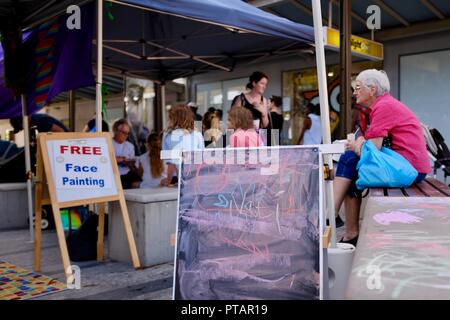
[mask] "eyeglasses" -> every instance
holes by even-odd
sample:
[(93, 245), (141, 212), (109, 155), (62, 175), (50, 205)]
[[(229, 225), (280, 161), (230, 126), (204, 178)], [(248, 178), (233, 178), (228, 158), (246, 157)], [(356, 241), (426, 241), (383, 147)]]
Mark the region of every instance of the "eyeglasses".
[(361, 87), (370, 88), (370, 86), (364, 85), (356, 85), (354, 89), (355, 93), (357, 91), (359, 91), (363, 88)]

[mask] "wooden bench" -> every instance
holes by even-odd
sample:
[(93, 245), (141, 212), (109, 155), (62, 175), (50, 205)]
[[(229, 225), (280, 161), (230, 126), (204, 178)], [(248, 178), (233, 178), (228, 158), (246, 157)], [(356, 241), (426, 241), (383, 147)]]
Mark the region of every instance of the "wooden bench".
[(450, 295), (450, 286), (444, 285), (449, 283), (448, 263), (450, 255), (450, 236), (448, 231), (450, 227), (450, 187), (432, 177), (427, 177), (424, 181), (407, 188), (378, 188), (370, 189), (363, 215), (359, 238), (353, 260), (348, 283), (346, 299), (448, 299)]
[(401, 197), (450, 197), (450, 187), (446, 185), (440, 181), (436, 179), (428, 176), (425, 180), (418, 184), (415, 184), (408, 188), (371, 188), (368, 196), (374, 196)]

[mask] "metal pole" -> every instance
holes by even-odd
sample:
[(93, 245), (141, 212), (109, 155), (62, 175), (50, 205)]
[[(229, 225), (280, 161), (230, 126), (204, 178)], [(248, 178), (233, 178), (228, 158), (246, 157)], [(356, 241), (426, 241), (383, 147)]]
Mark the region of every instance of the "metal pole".
[(103, 0), (97, 0), (97, 70), (96, 93), (96, 132), (102, 132), (102, 86), (103, 50)]
[[(320, 105), (321, 113), (321, 119), (323, 142), (325, 144), (330, 144), (331, 140), (329, 116), (329, 108), (326, 69), (324, 46), (324, 37), (322, 23), (321, 5), (320, 0), (312, 0), (313, 15), (315, 39), (315, 48), (317, 69)], [(333, 184), (332, 180), (327, 180), (325, 183), (325, 187), (326, 195), (325, 199), (327, 211), (326, 215), (329, 219), (332, 230), (330, 248), (336, 248), (336, 242), (335, 212), (333, 190)], [(333, 169), (333, 163), (331, 155), (324, 155), (324, 163), (328, 165), (330, 170)]]
[(352, 64), (351, 49), (351, 0), (341, 0), (340, 11), (340, 74), (341, 92), (340, 97), (341, 95), (340, 126), (340, 138), (344, 139), (347, 134), (351, 132), (352, 121), (351, 108), (352, 101), (351, 98), (351, 68)]
[(34, 225), (33, 220), (34, 216), (33, 211), (34, 207), (33, 205), (32, 190), (32, 186), (33, 174), (31, 168), (30, 142), (29, 131), (29, 127), (27, 111), (27, 106), (26, 95), (22, 94), (21, 96), (23, 123), (25, 151), (25, 161), (27, 180), (27, 193), (28, 209), (29, 223), (29, 227), (31, 242), (34, 242)]
[(332, 16), (333, 4), (333, 0), (329, 0), (328, 11), (328, 27), (331, 28), (333, 27), (332, 22)]
[(70, 90), (69, 93), (69, 128), (70, 126), (71, 131), (75, 131), (75, 98), (76, 100), (75, 94), (75, 90)]
[(166, 109), (166, 100), (165, 93), (166, 93), (164, 84), (162, 84), (160, 88), (161, 88), (161, 110), (162, 114), (161, 118), (162, 120), (161, 129), (163, 130), (167, 128)]

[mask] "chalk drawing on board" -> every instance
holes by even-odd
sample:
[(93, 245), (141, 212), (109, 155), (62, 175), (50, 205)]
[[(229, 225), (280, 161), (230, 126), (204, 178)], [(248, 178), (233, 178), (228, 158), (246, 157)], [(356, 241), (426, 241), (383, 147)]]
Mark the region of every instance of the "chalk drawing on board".
[(319, 151), (315, 148), (279, 148), (279, 171), (270, 175), (263, 172), (258, 164), (213, 164), (182, 164), (180, 182), (180, 192), (175, 273), (175, 299), (319, 299), (320, 295), (319, 165)]

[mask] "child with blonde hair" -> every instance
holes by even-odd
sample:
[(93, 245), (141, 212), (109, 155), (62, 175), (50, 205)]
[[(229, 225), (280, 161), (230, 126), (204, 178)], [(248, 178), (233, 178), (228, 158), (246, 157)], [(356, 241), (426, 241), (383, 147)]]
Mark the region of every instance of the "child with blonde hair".
[(240, 107), (233, 107), (228, 114), (228, 128), (235, 130), (230, 139), (230, 143), (231, 147), (258, 147), (264, 145), (262, 138), (258, 134), (255, 129), (252, 114), (248, 109)]
[[(202, 134), (194, 129), (194, 121), (193, 114), (189, 107), (185, 105), (178, 105), (169, 109), (168, 122), (168, 129), (164, 133), (162, 141), (162, 150), (180, 150), (184, 151), (199, 150), (204, 150), (204, 140)], [(174, 163), (168, 160), (168, 172), (166, 185), (170, 184), (171, 181), (176, 172), (176, 167)]]

